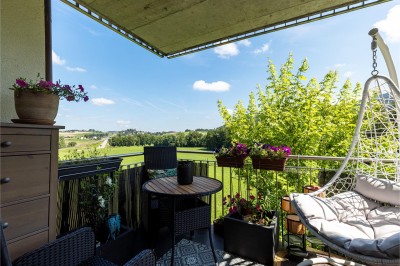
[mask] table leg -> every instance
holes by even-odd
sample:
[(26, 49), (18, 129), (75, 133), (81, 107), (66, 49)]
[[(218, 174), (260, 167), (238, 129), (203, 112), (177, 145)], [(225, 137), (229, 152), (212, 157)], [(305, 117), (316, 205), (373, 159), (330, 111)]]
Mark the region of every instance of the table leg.
[(172, 244), (171, 261), (171, 266), (174, 266), (174, 262), (175, 244), (175, 237), (176, 231), (175, 227), (176, 211), (176, 205), (175, 198), (173, 198), (173, 210), (172, 232)]
[(208, 228), (209, 237), (210, 245), (212, 250), (213, 256), (215, 263), (217, 263), (217, 260), (215, 250), (213, 244), (211, 233), (211, 227)]

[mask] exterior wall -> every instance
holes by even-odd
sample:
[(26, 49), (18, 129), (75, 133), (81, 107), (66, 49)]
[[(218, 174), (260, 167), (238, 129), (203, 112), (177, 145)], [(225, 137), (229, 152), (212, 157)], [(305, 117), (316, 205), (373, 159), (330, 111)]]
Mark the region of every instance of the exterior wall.
[(0, 93), (1, 97), (0, 110), (0, 122), (9, 122), (13, 118), (18, 118), (15, 112), (13, 91), (9, 89), (18, 77), (25, 77), (29, 79), (35, 80), (39, 72), (41, 77), (45, 77), (45, 29), (44, 0), (0, 0), (0, 64), (1, 68), (0, 77)]

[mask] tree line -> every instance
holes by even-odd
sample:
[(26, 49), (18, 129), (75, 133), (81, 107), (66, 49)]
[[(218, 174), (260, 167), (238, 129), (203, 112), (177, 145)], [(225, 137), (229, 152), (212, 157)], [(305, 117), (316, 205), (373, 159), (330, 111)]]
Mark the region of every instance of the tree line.
[(125, 132), (118, 133), (117, 135), (110, 138), (109, 143), (110, 146), (145, 146), (149, 145), (162, 146), (191, 147), (204, 147), (209, 150), (213, 150), (219, 146), (223, 145), (227, 146), (231, 143), (227, 136), (225, 127), (220, 127), (215, 129), (209, 129), (206, 133), (200, 132), (200, 130), (180, 132), (174, 133), (166, 133), (162, 134), (158, 133), (140, 132), (133, 130), (129, 130), (130, 135)]

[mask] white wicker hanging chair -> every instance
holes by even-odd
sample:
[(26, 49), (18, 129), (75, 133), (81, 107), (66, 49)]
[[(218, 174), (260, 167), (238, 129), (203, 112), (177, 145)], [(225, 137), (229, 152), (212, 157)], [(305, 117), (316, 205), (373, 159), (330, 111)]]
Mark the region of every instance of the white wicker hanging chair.
[[(300, 219), (310, 232), (331, 248), (349, 257), (370, 265), (400, 265), (400, 121), (400, 93), (398, 88), (389, 78), (375, 74), (365, 82), (356, 128), (351, 146), (347, 155), (341, 166), (332, 179), (318, 191), (308, 194), (294, 193), (290, 195), (293, 205)], [(324, 191), (327, 198), (317, 197)]]

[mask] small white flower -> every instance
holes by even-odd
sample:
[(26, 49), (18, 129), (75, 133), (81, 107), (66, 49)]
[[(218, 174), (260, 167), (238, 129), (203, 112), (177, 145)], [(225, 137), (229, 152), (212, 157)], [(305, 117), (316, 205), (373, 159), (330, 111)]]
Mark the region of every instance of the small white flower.
[(109, 177), (108, 176), (105, 183), (110, 186), (112, 185), (112, 179)]
[(101, 196), (98, 197), (99, 205), (102, 209), (103, 208), (105, 207), (105, 199)]

